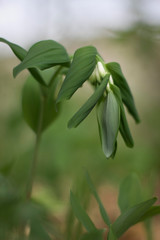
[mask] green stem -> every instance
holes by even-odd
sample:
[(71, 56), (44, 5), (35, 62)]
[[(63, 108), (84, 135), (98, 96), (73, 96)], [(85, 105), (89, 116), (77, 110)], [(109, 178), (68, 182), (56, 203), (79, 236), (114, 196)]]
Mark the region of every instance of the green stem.
[(63, 66), (59, 66), (55, 72), (54, 72), (53, 76), (52, 76), (50, 81), (48, 85), (48, 87), (52, 87), (51, 86), (55, 78), (57, 77)]
[(148, 240), (152, 240), (153, 239), (152, 234), (152, 227), (151, 222), (152, 224), (151, 219), (149, 219), (144, 222), (145, 224), (147, 234), (147, 238)]
[(44, 97), (41, 93), (41, 106), (39, 115), (39, 119), (37, 129), (36, 139), (35, 144), (34, 152), (32, 161), (31, 166), (29, 178), (27, 186), (26, 195), (27, 200), (29, 200), (31, 198), (33, 186), (35, 175), (37, 164), (38, 158), (38, 154), (40, 143), (41, 136), (42, 130), (43, 117), (44, 111)]

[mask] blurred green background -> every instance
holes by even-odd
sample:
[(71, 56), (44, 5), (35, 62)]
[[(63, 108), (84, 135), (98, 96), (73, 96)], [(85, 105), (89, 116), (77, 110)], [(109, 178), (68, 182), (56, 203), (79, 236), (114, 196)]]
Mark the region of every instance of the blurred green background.
[[(37, 170), (33, 193), (33, 197), (46, 205), (58, 218), (63, 219), (66, 213), (69, 202), (69, 191), (79, 179), (83, 180), (84, 169), (88, 169), (97, 186), (111, 185), (115, 191), (115, 198), (117, 197), (118, 187), (123, 178), (133, 172), (137, 173), (144, 187), (144, 194), (145, 198), (155, 195), (160, 198), (160, 116), (159, 106), (160, 100), (160, 96), (159, 92), (160, 86), (160, 25), (151, 23), (139, 17), (141, 13), (137, 3), (131, 8), (135, 14), (135, 22), (123, 29), (113, 29), (107, 26), (97, 35), (84, 37), (70, 36), (65, 38), (65, 31), (61, 37), (61, 41), (67, 49), (69, 53), (73, 54), (76, 48), (87, 45), (94, 45), (105, 60), (106, 62), (115, 61), (119, 62), (131, 88), (142, 123), (138, 125), (128, 116), (129, 123), (135, 144), (134, 148), (130, 149), (126, 147), (120, 136), (118, 138), (118, 150), (115, 159), (106, 160), (101, 148), (95, 111), (95, 109), (78, 128), (71, 130), (67, 129), (67, 123), (70, 118), (92, 93), (92, 89), (87, 83), (75, 94), (71, 100), (63, 103), (60, 116), (44, 133), (42, 138)], [(13, 67), (18, 64), (18, 60), (12, 55), (8, 56), (3, 54), (0, 58), (0, 170), (1, 174), (7, 177), (18, 190), (23, 194), (26, 185), (33, 153), (35, 138), (34, 134), (24, 121), (22, 117), (21, 104), (21, 96), (23, 85), (28, 74), (27, 70), (15, 79), (13, 79), (12, 72)], [(54, 34), (48, 38), (54, 38)], [(14, 38), (8, 40), (13, 41)]]

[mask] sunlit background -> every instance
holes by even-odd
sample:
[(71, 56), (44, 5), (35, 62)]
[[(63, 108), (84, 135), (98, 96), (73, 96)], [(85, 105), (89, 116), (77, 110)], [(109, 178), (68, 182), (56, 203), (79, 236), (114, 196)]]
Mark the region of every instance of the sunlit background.
[[(48, 128), (44, 134), (42, 139), (37, 172), (34, 188), (33, 197), (46, 205), (57, 219), (64, 224), (69, 202), (69, 190), (76, 187), (75, 181), (80, 185), (83, 179), (84, 169), (88, 169), (98, 189), (106, 207), (113, 219), (118, 215), (117, 207), (111, 205), (117, 201), (119, 183), (128, 175), (134, 172), (138, 174), (144, 190), (144, 199), (154, 195), (160, 197), (160, 112), (160, 96), (159, 92), (160, 86), (160, 0), (33, 0), (0, 0), (0, 36), (27, 49), (38, 40), (53, 39), (63, 44), (72, 55), (78, 47), (86, 45), (95, 45), (106, 62), (115, 61), (119, 62), (132, 90), (141, 120), (140, 124), (136, 125), (129, 115), (128, 118), (135, 144), (134, 149), (128, 149), (119, 135), (118, 150), (115, 159), (107, 160), (102, 152), (99, 138), (95, 112), (93, 111), (77, 129), (67, 130), (67, 121), (92, 93), (92, 89), (87, 84), (74, 96), (72, 100), (63, 104), (60, 116), (53, 125)], [(19, 62), (6, 44), (0, 43), (0, 171), (20, 192), (24, 191), (27, 179), (34, 146), (35, 136), (22, 118), (21, 109), (21, 92), (28, 73), (25, 71), (13, 80), (12, 70)], [(154, 235), (155, 240), (159, 240), (160, 219), (156, 218), (153, 225), (155, 230)], [(98, 226), (102, 225), (97, 211), (91, 211), (92, 217)], [(139, 235), (139, 240), (145, 239), (143, 229), (131, 230)], [(126, 239), (133, 239), (126, 235)]]

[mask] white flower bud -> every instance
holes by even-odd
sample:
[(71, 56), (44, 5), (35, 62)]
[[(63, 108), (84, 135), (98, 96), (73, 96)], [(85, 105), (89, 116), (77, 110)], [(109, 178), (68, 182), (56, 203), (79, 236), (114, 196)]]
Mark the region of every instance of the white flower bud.
[(98, 70), (102, 78), (106, 75), (106, 70), (104, 68), (103, 64), (99, 61), (98, 60), (97, 67), (98, 65)]

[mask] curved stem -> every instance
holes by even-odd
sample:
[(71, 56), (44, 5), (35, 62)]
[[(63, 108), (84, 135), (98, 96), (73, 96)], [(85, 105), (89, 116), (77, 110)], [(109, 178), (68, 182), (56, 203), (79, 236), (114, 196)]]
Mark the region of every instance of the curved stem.
[(54, 83), (53, 82), (60, 72), (63, 67), (64, 66), (59, 66), (55, 72), (54, 73), (50, 80), (48, 87), (52, 87), (50, 86)]
[(34, 152), (32, 161), (31, 166), (29, 178), (27, 186), (26, 195), (27, 200), (29, 200), (31, 198), (33, 186), (34, 180), (37, 164), (38, 158), (38, 154), (40, 143), (41, 136), (42, 130), (43, 117), (44, 111), (44, 97), (41, 93), (41, 106), (39, 115), (39, 119), (37, 129), (36, 139), (35, 144)]

